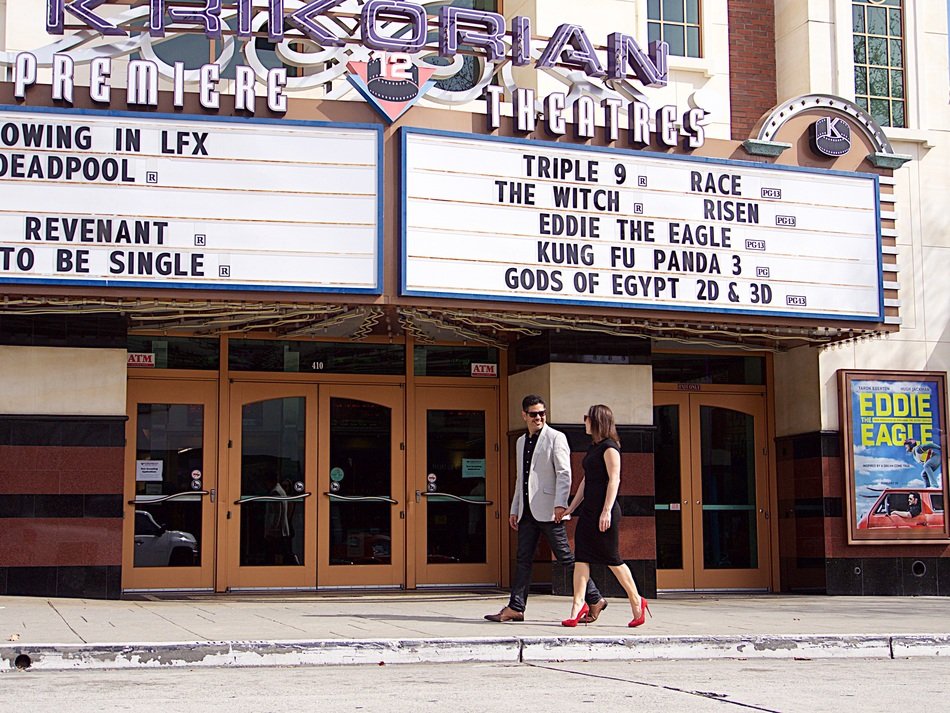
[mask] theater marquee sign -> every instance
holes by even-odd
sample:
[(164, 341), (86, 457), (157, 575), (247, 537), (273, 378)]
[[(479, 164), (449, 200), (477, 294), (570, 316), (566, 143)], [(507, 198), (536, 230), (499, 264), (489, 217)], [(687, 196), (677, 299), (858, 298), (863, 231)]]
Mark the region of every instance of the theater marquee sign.
[(379, 293), (381, 288), (381, 132), (377, 127), (260, 121), (124, 115), (8, 108), (0, 111), (0, 241), (0, 282)]
[(878, 179), (874, 175), (811, 170), (715, 159), (673, 156), (494, 137), (479, 137), (418, 129), (403, 129), (403, 294), (410, 295), (579, 304), (872, 321), (883, 319)]

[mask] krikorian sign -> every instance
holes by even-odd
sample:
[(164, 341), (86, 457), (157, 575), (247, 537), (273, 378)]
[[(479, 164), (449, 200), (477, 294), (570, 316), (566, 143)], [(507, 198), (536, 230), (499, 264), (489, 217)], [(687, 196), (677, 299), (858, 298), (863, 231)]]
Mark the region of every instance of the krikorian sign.
[[(570, 123), (580, 138), (592, 138), (602, 127), (613, 142), (624, 120), (636, 142), (646, 123), (654, 123), (662, 144), (675, 147), (680, 137), (688, 150), (703, 146), (706, 111), (694, 107), (680, 114), (672, 105), (651, 110), (629, 83), (635, 81), (646, 87), (662, 87), (668, 84), (668, 45), (653, 41), (645, 51), (633, 36), (617, 31), (606, 36), (606, 46), (597, 47), (580, 24), (562, 23), (549, 38), (534, 37), (530, 18), (519, 16), (507, 20), (500, 13), (443, 5), (432, 18), (426, 5), (402, 0), (315, 0), (285, 8), (285, 0), (209, 0), (202, 4), (153, 0), (130, 6), (126, 0), (47, 0), (46, 30), (57, 36), (73, 30), (87, 43), (95, 34), (115, 39), (110, 50), (74, 52), (66, 45), (17, 54), (13, 61), (15, 98), (25, 100), (31, 86), (49, 82), (54, 100), (73, 104), (75, 91), (86, 92), (93, 103), (112, 107), (113, 60), (123, 54), (132, 55), (115, 71), (124, 72), (125, 102), (129, 109), (158, 106), (160, 81), (171, 82), (174, 108), (184, 108), (187, 87), (197, 86), (201, 108), (214, 111), (221, 109), (221, 81), (226, 74), (234, 76), (227, 86), (237, 111), (255, 114), (259, 84), (266, 87), (266, 107), (272, 113), (288, 112), (287, 94), (317, 85), (313, 76), (289, 77), (287, 66), (268, 66), (256, 55), (256, 43), (245, 41), (266, 34), (271, 42), (285, 44), (304, 39), (322, 59), (323, 68), (345, 66), (349, 83), (390, 123), (398, 119), (424, 95), (438, 94), (434, 101), (454, 103), (487, 99), (490, 129), (499, 128), (503, 92), (511, 97), (517, 132), (533, 131), (537, 109), (534, 89), (516, 87), (500, 68), (526, 66), (563, 75), (572, 88), (569, 93), (553, 92), (543, 98), (544, 127), (552, 134), (564, 134)], [(220, 58), (196, 68), (157, 55), (152, 47), (167, 35), (197, 30), (214, 39), (227, 35), (243, 41), (245, 64), (226, 65)], [(445, 77), (445, 59), (454, 65), (463, 53), (480, 57), (484, 68), (469, 89), (448, 91), (438, 85)], [(292, 50), (292, 61), (309, 68), (307, 54)], [(76, 69), (79, 64), (89, 65), (87, 73)], [(603, 85), (592, 94), (590, 84)], [(49, 68), (48, 80), (40, 69)]]
[[(647, 54), (632, 36), (619, 32), (611, 33), (607, 39), (607, 61), (605, 66), (584, 29), (578, 25), (564, 23), (557, 28), (534, 64), (540, 69), (561, 65), (582, 71), (592, 77), (614, 79), (636, 76), (645, 86), (664, 86), (667, 82), (667, 45), (662, 42), (651, 44)], [(512, 18), (510, 32), (503, 15), (497, 13), (444, 5), (438, 15), (438, 52), (441, 57), (453, 57), (465, 46), (483, 54), (490, 61), (510, 60), (515, 67), (532, 64), (533, 42), (530, 19), (522, 16)], [(427, 48), (429, 25), (426, 7), (403, 0), (369, 0), (362, 8), (360, 20), (361, 43), (367, 48), (388, 52), (419, 53)], [(272, 21), (266, 22), (271, 42), (284, 41), (286, 24), (322, 47), (341, 47), (348, 43), (319, 21), (345, 0), (313, 0), (286, 14), (284, 0), (269, 0), (266, 11)], [(149, 0), (148, 31), (152, 37), (164, 37), (169, 19), (176, 28), (186, 25), (199, 26), (209, 38), (220, 38), (225, 31), (221, 0), (208, 0), (203, 7), (164, 0)], [(110, 3), (105, 0), (47, 0), (46, 30), (51, 34), (64, 34), (66, 12), (93, 30), (108, 36), (129, 36), (128, 32), (93, 10)], [(235, 0), (237, 15), (236, 37), (251, 38), (253, 21), (261, 10), (250, 0)], [(384, 32), (382, 25), (400, 24), (398, 33)], [(127, 5), (126, 0), (115, 0), (115, 4)]]

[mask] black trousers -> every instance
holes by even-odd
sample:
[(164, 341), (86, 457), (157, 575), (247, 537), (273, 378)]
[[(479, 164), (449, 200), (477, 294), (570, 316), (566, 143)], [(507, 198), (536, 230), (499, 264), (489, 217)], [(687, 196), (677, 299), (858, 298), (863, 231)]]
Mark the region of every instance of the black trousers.
[[(521, 612), (525, 611), (530, 586), (533, 561), (539, 539), (543, 533), (558, 562), (566, 568), (569, 575), (573, 578), (574, 556), (570, 548), (564, 523), (539, 522), (532, 515), (526, 503), (518, 529), (517, 563), (508, 606), (512, 609)], [(600, 601), (602, 597), (592, 579), (588, 579), (585, 601), (590, 605)]]

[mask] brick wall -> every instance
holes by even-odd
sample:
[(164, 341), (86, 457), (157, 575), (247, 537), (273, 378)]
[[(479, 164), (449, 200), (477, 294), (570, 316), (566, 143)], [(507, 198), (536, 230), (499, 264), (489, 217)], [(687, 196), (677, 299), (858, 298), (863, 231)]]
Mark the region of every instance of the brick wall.
[(847, 520), (850, 516), (845, 493), (845, 479), (839, 432), (816, 432), (776, 439), (781, 581), (782, 591), (821, 591), (833, 595), (900, 595), (907, 596), (930, 595), (950, 596), (950, 547), (945, 543), (923, 544), (849, 545), (847, 541)]
[[(623, 450), (621, 456), (621, 481), (617, 501), (621, 507), (622, 519), (620, 523), (620, 555), (631, 571), (640, 593), (650, 599), (656, 597), (656, 537), (653, 427), (617, 426)], [(590, 437), (585, 435), (581, 427), (561, 424), (557, 428), (567, 434), (572, 453), (572, 497), (583, 475), (582, 461), (590, 443)], [(606, 565), (591, 564), (591, 575), (603, 595), (611, 597), (624, 597), (625, 592)], [(553, 594), (570, 595), (573, 589), (571, 576), (560, 565), (552, 563), (551, 576)], [(567, 528), (573, 551), (573, 533), (576, 523), (571, 522)]]
[(730, 43), (729, 58), (730, 70), (731, 138), (735, 140), (744, 140), (762, 115), (777, 103), (776, 86), (774, 0), (728, 0)]
[(116, 598), (120, 596), (124, 433), (125, 417), (33, 417), (0, 415), (0, 595), (22, 595), (97, 598)]
[[(63, 405), (84, 407), (92, 388), (59, 375), (59, 381), (38, 379), (33, 390), (39, 395), (22, 401), (29, 406), (40, 405), (41, 413), (24, 413), (15, 409), (22, 404), (11, 398), (5, 401), (6, 412), (0, 414), (0, 595), (100, 598), (120, 597), (121, 573), (125, 429), (126, 415), (78, 415), (72, 410), (57, 411)], [(107, 369), (99, 353), (108, 353), (115, 369), (114, 351), (126, 348), (126, 320), (118, 315), (63, 314), (51, 315), (0, 314), (0, 344), (4, 347), (7, 369), (0, 374), (0, 386), (7, 394), (25, 378), (32, 379), (40, 373), (33, 363), (29, 372), (23, 362), (46, 350), (60, 355), (66, 375), (90, 374)], [(84, 371), (75, 368), (79, 359), (97, 366)], [(118, 379), (125, 380), (124, 358), (120, 357)]]

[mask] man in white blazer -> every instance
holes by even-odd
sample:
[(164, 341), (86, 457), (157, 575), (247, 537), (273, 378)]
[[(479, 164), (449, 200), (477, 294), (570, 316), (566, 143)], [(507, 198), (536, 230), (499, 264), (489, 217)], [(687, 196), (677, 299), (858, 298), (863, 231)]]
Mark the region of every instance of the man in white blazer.
[[(571, 483), (570, 452), (566, 436), (546, 424), (547, 409), (541, 396), (528, 395), (522, 401), (522, 415), (528, 430), (517, 441), (517, 454), (518, 474), (510, 511), (509, 524), (518, 534), (517, 565), (508, 605), (498, 613), (484, 616), (487, 620), (499, 622), (523, 621), (530, 584), (534, 556), (541, 534), (545, 536), (558, 562), (567, 567), (568, 581), (571, 581), (574, 561), (562, 519), (568, 505)], [(585, 598), (590, 609), (587, 621), (595, 621), (607, 603), (589, 579)]]

